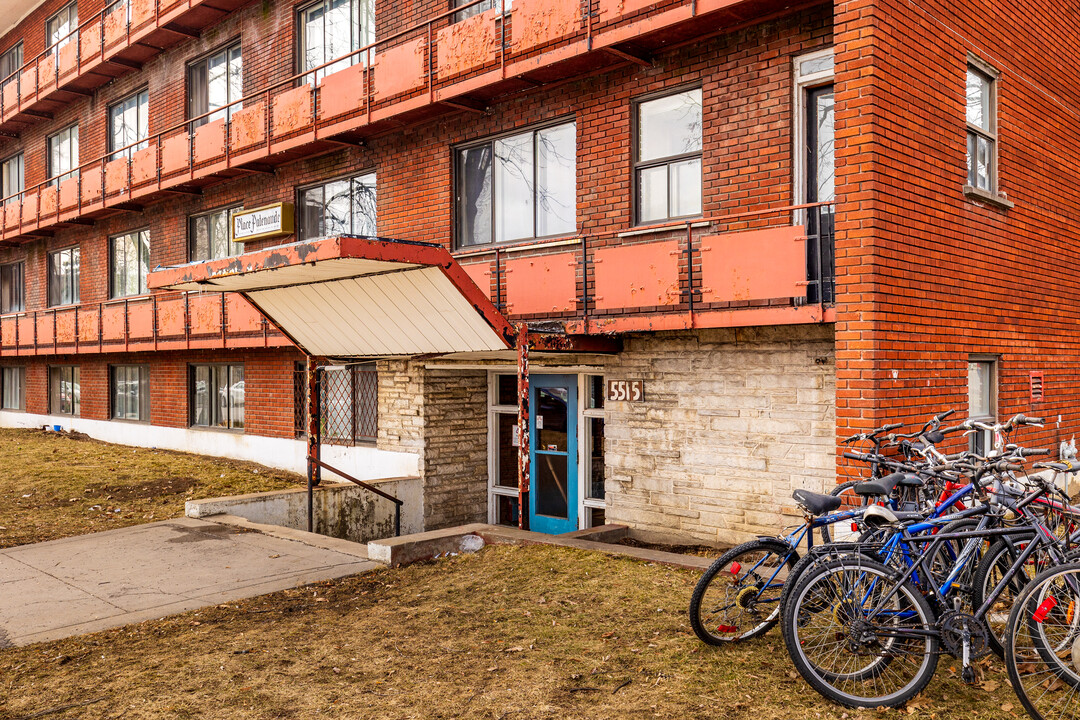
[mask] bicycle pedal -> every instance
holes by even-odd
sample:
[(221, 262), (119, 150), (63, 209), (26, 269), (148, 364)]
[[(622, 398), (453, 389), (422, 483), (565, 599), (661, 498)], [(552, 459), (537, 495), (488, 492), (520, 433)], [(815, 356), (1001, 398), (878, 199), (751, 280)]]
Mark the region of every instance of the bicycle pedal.
[(961, 680), (968, 685), (976, 685), (976, 673), (974, 667), (970, 666), (967, 666), (962, 669), (961, 676)]

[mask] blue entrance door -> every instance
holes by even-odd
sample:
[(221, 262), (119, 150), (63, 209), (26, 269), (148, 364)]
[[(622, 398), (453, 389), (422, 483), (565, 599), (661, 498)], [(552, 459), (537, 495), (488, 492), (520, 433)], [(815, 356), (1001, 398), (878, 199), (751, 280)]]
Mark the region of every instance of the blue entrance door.
[(531, 530), (552, 535), (578, 530), (577, 395), (577, 378), (571, 375), (531, 375), (530, 380), (530, 452), (531, 480), (529, 498)]

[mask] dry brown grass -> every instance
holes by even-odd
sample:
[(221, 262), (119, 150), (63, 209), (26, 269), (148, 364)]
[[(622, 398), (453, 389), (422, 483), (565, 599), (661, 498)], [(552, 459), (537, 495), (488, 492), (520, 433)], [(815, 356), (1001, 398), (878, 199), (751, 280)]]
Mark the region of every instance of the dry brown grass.
[(144, 523), (183, 515), (184, 500), (296, 487), (304, 482), (301, 476), (248, 463), (162, 450), (138, 449), (95, 441), (82, 436), (31, 430), (0, 429), (0, 548)]
[(539, 718), (722, 718), (726, 720), (917, 718), (1010, 718), (1024, 715), (996, 661), (983, 671), (986, 687), (967, 688), (958, 682), (947, 658), (927, 692), (904, 711), (846, 711), (821, 699), (793, 671), (776, 630), (758, 642), (721, 650), (704, 646), (690, 633), (685, 611), (696, 573), (588, 552), (545, 546), (487, 548), (479, 554), (369, 574), (89, 636), (0, 652), (0, 718), (17, 718), (66, 704), (102, 699), (48, 718), (474, 718), (516, 720)]

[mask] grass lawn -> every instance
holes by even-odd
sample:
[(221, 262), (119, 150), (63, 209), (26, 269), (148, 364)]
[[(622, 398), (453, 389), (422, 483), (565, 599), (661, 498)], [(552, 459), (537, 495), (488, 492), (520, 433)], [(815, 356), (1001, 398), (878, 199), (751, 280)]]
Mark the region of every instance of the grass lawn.
[(132, 448), (95, 441), (82, 436), (31, 430), (0, 429), (0, 532), (0, 548), (48, 540), (182, 516), (184, 500), (297, 487), (305, 482), (300, 475), (267, 468), (256, 464), (169, 451)]
[(685, 612), (696, 573), (588, 552), (546, 546), (494, 547), (480, 553), (365, 575), (68, 640), (0, 651), (0, 718), (23, 718), (71, 704), (79, 706), (45, 716), (50, 718), (474, 718), (516, 720), (539, 718), (720, 718), (730, 720), (905, 718), (1024, 718), (998, 661), (983, 660), (982, 687), (967, 687), (958, 682), (956, 662), (945, 657), (928, 691), (902, 711), (849, 711), (825, 702), (794, 673), (776, 630), (755, 643), (723, 649), (705, 647), (691, 634)]

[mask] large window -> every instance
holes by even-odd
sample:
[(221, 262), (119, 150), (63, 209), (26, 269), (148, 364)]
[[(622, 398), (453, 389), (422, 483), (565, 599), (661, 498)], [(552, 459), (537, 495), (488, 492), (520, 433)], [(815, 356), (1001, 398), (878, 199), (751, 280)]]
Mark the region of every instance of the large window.
[(110, 238), (109, 245), (110, 285), (110, 297), (115, 298), (144, 294), (147, 292), (146, 277), (149, 272), (149, 231), (141, 230)]
[(21, 202), (22, 192), (25, 188), (24, 163), (24, 154), (20, 152), (0, 163), (0, 198), (5, 198), (5, 203)]
[(191, 424), (195, 426), (234, 429), (244, 429), (245, 396), (244, 365), (196, 365), (191, 367)]
[(243, 254), (243, 243), (231, 241), (230, 225), (232, 216), (242, 208), (237, 206), (216, 210), (189, 218), (189, 260), (194, 261), (204, 261)]
[(375, 41), (375, 0), (321, 0), (303, 7), (298, 11), (299, 57), (300, 72), (312, 70), (337, 58), (343, 59), (307, 76), (306, 80), (318, 82), (327, 75), (359, 62), (367, 62), (366, 53), (358, 53), (345, 57), (341, 57), (369, 45)]
[(76, 366), (50, 366), (49, 371), (49, 413), (77, 416), (80, 414), (80, 368)]
[(110, 367), (111, 409), (111, 418), (116, 419), (142, 421), (150, 421), (149, 367), (144, 365), (120, 365)]
[(79, 129), (77, 125), (73, 125), (49, 137), (47, 141), (47, 169), (48, 177), (54, 185), (58, 185), (62, 182), (77, 175), (79, 163)]
[(0, 55), (0, 93), (9, 84), (16, 82), (18, 78), (17, 74), (20, 70), (23, 64), (23, 42), (19, 41), (18, 43)]
[(967, 67), (966, 85), (967, 157), (967, 186), (993, 194), (997, 189), (997, 129), (996, 106), (996, 78), (986, 66), (972, 64)]
[(80, 288), (80, 252), (78, 247), (72, 247), (49, 254), (48, 271), (48, 305), (53, 306), (72, 304), (79, 302)]
[(698, 88), (638, 103), (636, 107), (636, 132), (634, 175), (637, 222), (646, 223), (675, 218), (700, 215), (702, 210), (702, 90)]
[(78, 28), (77, 2), (72, 2), (46, 21), (46, 35), (45, 40), (48, 54), (57, 51), (68, 43), (74, 41), (76, 37), (75, 33)]
[(148, 112), (148, 90), (141, 90), (110, 106), (109, 111), (109, 149), (112, 154), (110, 159), (125, 157), (129, 159), (136, 152), (146, 147), (149, 133)]
[[(321, 391), (322, 439), (324, 443), (350, 445), (375, 442), (377, 435), (378, 379), (375, 362), (343, 366), (324, 367), (321, 372)], [(306, 437), (308, 428), (307, 385), (306, 366), (302, 363), (297, 363), (294, 376), (295, 428), (297, 437)]]
[(376, 173), (367, 174), (336, 180), (322, 185), (301, 189), (298, 194), (298, 203), (300, 207), (299, 230), (299, 239), (303, 240), (340, 235), (376, 236), (377, 232), (376, 211)]
[(0, 373), (0, 408), (7, 410), (25, 410), (25, 367), (4, 367)]
[(463, 247), (574, 233), (576, 229), (576, 124), (571, 122), (495, 139), (459, 149), (456, 154), (457, 174), (457, 244)]
[(0, 314), (4, 314), (23, 311), (25, 307), (25, 299), (24, 278), (25, 274), (23, 261), (4, 265), (0, 265)]
[[(223, 118), (231, 119), (233, 113), (243, 108), (241, 103), (230, 104), (243, 98), (243, 74), (241, 44), (237, 42), (188, 66), (188, 118), (198, 118), (192, 121), (192, 130), (204, 124)], [(212, 113), (205, 117), (198, 117), (207, 113)]]
[[(988, 423), (996, 423), (997, 409), (997, 367), (995, 359), (985, 358), (971, 358), (968, 363), (968, 382), (969, 418)], [(977, 431), (970, 436), (970, 450), (984, 457), (993, 447), (990, 431)]]

